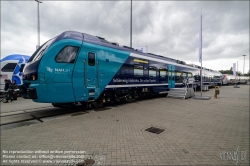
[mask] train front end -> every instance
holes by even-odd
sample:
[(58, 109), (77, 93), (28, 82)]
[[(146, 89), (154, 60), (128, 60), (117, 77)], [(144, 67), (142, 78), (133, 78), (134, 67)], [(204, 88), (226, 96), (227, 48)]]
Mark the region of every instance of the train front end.
[(31, 99), (35, 102), (48, 103), (71, 103), (75, 102), (74, 92), (72, 82), (72, 76), (74, 68), (75, 60), (80, 49), (82, 45), (83, 37), (82, 33), (74, 32), (68, 31), (70, 32), (65, 32), (58, 36), (50, 40), (45, 43), (38, 49), (34, 53), (28, 62), (25, 66), (23, 72), (23, 89), (27, 94), (27, 98)]

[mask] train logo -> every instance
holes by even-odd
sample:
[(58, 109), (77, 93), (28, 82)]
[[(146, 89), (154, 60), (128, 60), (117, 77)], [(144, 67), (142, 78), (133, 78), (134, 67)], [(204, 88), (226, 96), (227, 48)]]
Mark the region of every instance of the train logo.
[(53, 69), (49, 67), (46, 67), (47, 71), (51, 73), (53, 72)]

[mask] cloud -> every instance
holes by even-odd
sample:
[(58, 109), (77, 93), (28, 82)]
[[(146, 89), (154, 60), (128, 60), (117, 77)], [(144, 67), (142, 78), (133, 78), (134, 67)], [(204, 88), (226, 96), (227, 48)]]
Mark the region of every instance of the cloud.
[[(229, 62), (227, 66), (232, 66), (231, 62), (243, 59), (242, 54), (248, 55), (246, 58), (246, 65), (249, 61), (249, 1), (133, 1), (132, 5), (133, 9), (132, 36), (133, 47), (142, 46), (148, 46), (148, 51), (157, 54), (198, 64), (198, 38), (201, 7), (203, 22), (202, 26), (203, 36), (203, 60), (207, 68), (219, 69), (223, 66), (214, 64)], [(72, 30), (106, 38), (109, 41), (116, 42), (122, 45), (130, 46), (130, 1), (44, 1), (40, 6), (40, 22), (41, 44), (67, 30)], [(32, 1), (1, 1), (1, 57), (14, 53), (32, 54), (35, 50), (37, 43), (37, 3)], [(216, 61), (216, 63), (206, 63), (206, 62)], [(247, 64), (245, 70), (247, 72)]]

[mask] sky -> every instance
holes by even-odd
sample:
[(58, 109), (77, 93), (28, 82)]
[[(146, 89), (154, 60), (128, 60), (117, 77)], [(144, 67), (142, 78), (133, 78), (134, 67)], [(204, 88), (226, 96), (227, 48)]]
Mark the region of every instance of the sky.
[[(147, 46), (148, 52), (184, 61), (189, 64), (201, 65), (198, 60), (199, 40), (200, 16), (202, 12), (202, 66), (208, 68), (216, 70), (229, 70), (233, 63), (238, 63), (238, 71), (243, 72), (244, 56), (245, 54), (245, 65), (244, 74), (249, 70), (249, 1), (132, 1), (132, 47)], [(109, 41), (118, 43), (122, 45), (130, 46), (130, 15), (131, 1), (44, 1), (39, 5), (40, 17), (40, 45), (65, 31), (71, 30), (102, 37)], [(37, 12), (38, 6), (36, 1), (9, 1), (0, 1), (1, 5), (1, 58), (11, 54), (19, 54), (32, 55), (35, 50), (38, 43), (38, 23)]]

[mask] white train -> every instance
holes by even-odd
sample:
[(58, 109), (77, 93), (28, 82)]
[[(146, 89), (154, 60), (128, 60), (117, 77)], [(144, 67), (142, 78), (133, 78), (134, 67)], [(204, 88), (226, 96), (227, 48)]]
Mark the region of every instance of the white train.
[(236, 77), (232, 75), (228, 74), (223, 74), (222, 82), (224, 86), (225, 85), (235, 84), (235, 79), (237, 81)]
[(249, 82), (250, 78), (249, 80), (249, 77), (245, 76), (239, 76), (239, 83), (242, 84), (247, 84), (245, 83)]
[(236, 83), (239, 84), (246, 84), (247, 82), (248, 80), (249, 82), (249, 77), (245, 76), (236, 76), (228, 74), (223, 74), (223, 76), (222, 81), (223, 85), (231, 85)]
[(0, 72), (0, 80), (1, 80), (0, 84), (1, 84), (0, 88), (0, 92), (3, 92), (4, 90), (4, 84), (5, 86), (4, 80), (6, 79), (10, 79), (11, 81), (15, 80), (18, 85), (22, 84), (22, 78), (21, 80), (22, 75), (22, 71), (24, 66), (28, 61), (30, 57), (30, 56), (19, 54), (13, 54), (5, 57), (0, 60), (1, 71)]

